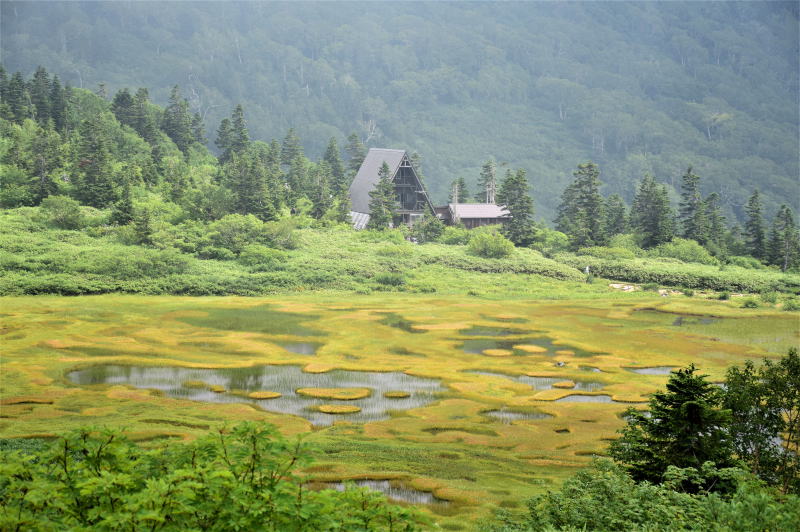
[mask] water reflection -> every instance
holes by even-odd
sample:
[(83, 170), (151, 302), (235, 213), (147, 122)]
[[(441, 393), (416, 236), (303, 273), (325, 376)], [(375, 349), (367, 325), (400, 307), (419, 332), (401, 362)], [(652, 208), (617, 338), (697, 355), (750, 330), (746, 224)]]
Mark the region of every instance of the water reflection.
[(344, 491), (348, 484), (354, 484), (358, 487), (362, 487), (381, 492), (385, 494), (390, 500), (405, 502), (413, 504), (449, 504), (449, 501), (435, 497), (432, 493), (409, 488), (388, 480), (355, 480), (355, 481), (328, 483), (324, 483), (323, 487), (340, 491)]
[(625, 368), (630, 371), (638, 374), (647, 375), (668, 375), (674, 370), (678, 368), (675, 366), (659, 366), (655, 367), (635, 368)]
[(551, 415), (541, 412), (524, 412), (508, 410), (504, 408), (498, 410), (485, 411), (483, 414), (499, 420), (505, 424), (510, 424), (514, 421), (527, 420), (537, 420), (551, 418)]
[[(100, 365), (68, 373), (67, 378), (79, 385), (112, 384), (127, 384), (135, 387), (160, 390), (170, 397), (197, 401), (221, 403), (244, 402), (256, 403), (265, 410), (301, 416), (320, 426), (331, 425), (336, 419), (357, 422), (370, 422), (389, 418), (389, 410), (404, 410), (429, 405), (443, 388), (438, 380), (411, 376), (401, 372), (367, 372), (336, 370), (318, 374), (303, 373), (299, 366), (258, 366), (242, 368), (203, 369), (175, 367), (146, 367), (111, 365)], [(295, 390), (302, 387), (329, 388), (371, 388), (372, 396), (361, 399), (346, 401), (313, 398), (296, 394)], [(209, 389), (213, 386), (222, 386), (228, 392), (271, 391), (281, 393), (281, 397), (261, 400), (248, 398), (230, 393), (215, 393)], [(345, 404), (361, 407), (361, 412), (349, 414), (326, 414), (312, 409), (323, 404)], [(385, 398), (384, 393), (399, 390), (409, 392), (409, 398)], [(205, 383), (207, 387), (197, 387), (197, 381)]]
[[(539, 377), (523, 375), (517, 376), (513, 376), (497, 373), (479, 370), (468, 370), (465, 372), (476, 374), (503, 378), (520, 382), (526, 384), (539, 391), (552, 389), (555, 383), (571, 380), (565, 377)], [(571, 389), (582, 391), (596, 391), (602, 389), (603, 383), (592, 381), (573, 381), (576, 385)]]

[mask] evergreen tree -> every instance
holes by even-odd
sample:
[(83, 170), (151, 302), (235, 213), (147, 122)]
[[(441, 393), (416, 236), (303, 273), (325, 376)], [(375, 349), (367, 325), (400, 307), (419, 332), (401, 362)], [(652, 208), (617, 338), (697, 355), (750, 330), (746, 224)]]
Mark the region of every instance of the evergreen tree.
[(779, 266), (783, 272), (797, 265), (800, 253), (800, 237), (794, 219), (793, 212), (787, 205), (783, 204), (779, 209), (774, 219), (770, 233), (769, 246), (769, 254), (770, 264)]
[(16, 71), (12, 76), (8, 83), (6, 102), (8, 106), (9, 110), (10, 119), (15, 122), (21, 124), (25, 118), (29, 118), (29, 110), (27, 104), (27, 97), (25, 83), (21, 73)]
[(341, 223), (352, 223), (350, 215), (352, 208), (349, 193), (346, 191), (342, 191), (336, 198), (336, 208), (335, 221)]
[(111, 108), (112, 112), (120, 123), (128, 126), (136, 130), (136, 116), (134, 100), (127, 88), (124, 88), (116, 93), (112, 101)]
[(304, 155), (302, 146), (299, 138), (296, 134), (293, 128), (290, 128), (285, 136), (281, 146), (281, 162), (283, 165), (290, 166), (295, 159)]
[(220, 155), (218, 159), (221, 165), (222, 164), (226, 163), (230, 158), (232, 150), (233, 140), (233, 136), (231, 122), (229, 118), (224, 118), (220, 123), (217, 132), (217, 139), (215, 140), (215, 144), (220, 151)]
[(250, 143), (249, 133), (247, 128), (242, 105), (237, 105), (231, 116), (230, 125), (230, 131), (231, 135), (230, 140), (230, 149), (235, 152), (242, 152), (246, 150)]
[(349, 181), (346, 176), (344, 166), (340, 156), (339, 148), (335, 138), (331, 136), (323, 158), (330, 168), (331, 174), (331, 188), (334, 195), (338, 195), (343, 192), (347, 191), (349, 187)]
[(369, 204), (370, 218), (366, 228), (376, 230), (383, 230), (389, 228), (393, 223), (395, 212), (396, 197), (393, 183), (390, 178), (390, 168), (384, 160), (378, 173), (379, 179), (374, 189), (369, 192), (370, 200)]
[(7, 73), (0, 63), (0, 117), (11, 121), (11, 114), (7, 102), (8, 98), (9, 84)]
[(60, 132), (64, 132), (67, 125), (67, 92), (61, 84), (59, 77), (57, 75), (52, 78), (50, 97), (50, 111), (55, 129)]
[(234, 204), (235, 212), (245, 215), (252, 214), (264, 221), (272, 220), (277, 217), (267, 186), (267, 179), (266, 170), (256, 154), (250, 149), (243, 152), (232, 152), (229, 161), (224, 164), (223, 171), (225, 182), (234, 194), (235, 200)]
[(450, 203), (466, 203), (470, 200), (470, 195), (465, 181), (463, 177), (459, 177), (451, 183), (450, 189), (449, 200)]
[(79, 169), (78, 184), (76, 191), (77, 198), (83, 203), (98, 208), (107, 208), (116, 198), (111, 173), (111, 158), (109, 148), (109, 141), (100, 115), (86, 119), (82, 122), (79, 129), (78, 156), (78, 165)]
[(610, 238), (615, 235), (627, 233), (629, 227), (629, 223), (627, 213), (627, 207), (622, 197), (617, 194), (613, 194), (606, 198), (605, 207), (605, 219), (604, 223), (606, 236)]
[(134, 212), (131, 185), (129, 179), (126, 179), (122, 188), (119, 200), (114, 204), (111, 215), (111, 222), (118, 225), (127, 225), (134, 221)]
[(727, 251), (726, 246), (726, 228), (725, 223), (726, 219), (721, 210), (719, 203), (719, 195), (715, 192), (708, 195), (703, 203), (703, 209), (705, 213), (709, 231), (706, 246), (715, 255), (726, 255)]
[(50, 108), (50, 101), (51, 85), (48, 73), (41, 65), (36, 70), (30, 83), (29, 90), (30, 100), (35, 116), (36, 122), (46, 128), (51, 117)]
[(492, 203), (495, 201), (489, 201), (493, 198), (487, 197), (487, 187), (490, 188), (496, 192), (496, 164), (494, 159), (490, 158), (483, 164), (478, 181), (477, 186), (478, 188), (474, 197), (475, 201), (481, 203)]
[(658, 185), (652, 176), (646, 174), (636, 191), (631, 211), (630, 221), (631, 225), (639, 235), (641, 239), (642, 247), (647, 248), (654, 247), (660, 244), (671, 241), (674, 235), (674, 216), (665, 185)]
[[(158, 131), (157, 122), (149, 110), (149, 94), (147, 88), (139, 88), (134, 97), (134, 128), (141, 137), (153, 147), (157, 145), (159, 135)], [(153, 153), (153, 160), (157, 162), (161, 160), (160, 153)]]
[(207, 142), (205, 128), (203, 120), (200, 114), (196, 112), (192, 118), (192, 126), (193, 141), (204, 146)]
[(345, 148), (348, 158), (347, 170), (349, 175), (350, 181), (356, 175), (366, 155), (367, 151), (365, 147), (356, 133), (352, 133), (348, 138), (348, 142)]
[(322, 161), (312, 169), (310, 178), (311, 184), (311, 199), (313, 206), (311, 215), (316, 219), (321, 219), (331, 207), (333, 203), (333, 198), (331, 194), (331, 189), (330, 182), (332, 178), (331, 169), (327, 162)]
[[(735, 465), (732, 455), (733, 450), (727, 427), (731, 414), (721, 408), (722, 396), (720, 389), (706, 379), (707, 375), (697, 375), (695, 365), (672, 373), (664, 391), (657, 392), (651, 396), (648, 413), (633, 409), (626, 410), (627, 426), (620, 431), (622, 436), (610, 444), (609, 453), (615, 460), (625, 465), (635, 480), (661, 483), (669, 466), (683, 468), (692, 467), (699, 470), (705, 462), (711, 462), (718, 468), (731, 467)], [(708, 479), (712, 482), (719, 479)]]
[(423, 173), (423, 167), (422, 156), (418, 152), (414, 151), (409, 155), (409, 161), (411, 165), (414, 170), (416, 175), (420, 182), (424, 185), (425, 177)]
[(767, 260), (767, 245), (765, 225), (762, 212), (763, 208), (761, 202), (759, 190), (757, 188), (750, 197), (745, 209), (748, 218), (745, 223), (745, 232), (747, 252), (754, 257), (763, 260)]
[(556, 220), (558, 230), (568, 235), (573, 249), (584, 247), (603, 245), (606, 239), (605, 233), (604, 202), (599, 192), (599, 170), (596, 164), (589, 162), (579, 165), (577, 170), (573, 174), (575, 179), (564, 191)]
[(165, 110), (162, 122), (162, 129), (173, 141), (182, 153), (187, 154), (194, 138), (192, 130), (192, 121), (187, 102), (181, 96), (179, 87), (175, 85), (172, 90), (168, 105)]
[(709, 236), (709, 228), (707, 216), (699, 188), (700, 177), (693, 174), (691, 165), (682, 177), (681, 190), (681, 200), (679, 208), (679, 217), (683, 230), (683, 236), (688, 239), (692, 239), (704, 245), (708, 242)]
[(504, 225), (502, 233), (517, 246), (528, 246), (533, 240), (535, 228), (533, 222), (533, 202), (529, 193), (529, 185), (524, 169), (519, 169), (514, 173), (508, 172), (500, 187), (497, 196), (497, 203), (505, 207), (510, 214), (510, 218)]
[(302, 197), (307, 197), (311, 196), (308, 184), (308, 169), (306, 164), (306, 160), (302, 155), (298, 155), (292, 160), (286, 176), (289, 207), (294, 210), (297, 206), (297, 201)]
[(53, 173), (62, 163), (61, 145), (62, 140), (59, 134), (52, 129), (45, 127), (37, 127), (37, 133), (31, 144), (31, 152), (34, 157), (33, 168), (35, 175), (35, 182), (32, 187), (34, 203), (39, 204), (44, 198), (58, 193), (58, 185), (54, 178)]

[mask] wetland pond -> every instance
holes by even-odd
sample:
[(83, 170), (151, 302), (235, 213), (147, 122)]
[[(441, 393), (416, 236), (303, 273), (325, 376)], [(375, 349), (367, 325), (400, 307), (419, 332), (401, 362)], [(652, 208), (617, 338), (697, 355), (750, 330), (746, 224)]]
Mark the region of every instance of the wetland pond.
[[(320, 374), (304, 373), (299, 366), (268, 365), (239, 368), (202, 369), (178, 367), (148, 367), (113, 365), (98, 365), (68, 373), (67, 378), (77, 385), (129, 385), (138, 388), (159, 390), (169, 397), (205, 402), (229, 403), (242, 402), (254, 403), (268, 411), (305, 417), (315, 426), (327, 426), (338, 420), (357, 422), (370, 422), (390, 418), (389, 411), (406, 410), (427, 405), (436, 400), (436, 394), (444, 390), (439, 380), (416, 377), (400, 372), (370, 372), (335, 370)], [(369, 396), (351, 400), (313, 397), (296, 393), (299, 388), (335, 389), (340, 388), (367, 388)], [(358, 407), (360, 411), (351, 413), (329, 414), (315, 410), (324, 405)], [(246, 395), (253, 392), (275, 392), (282, 395), (269, 399), (254, 399)], [(386, 392), (396, 397), (385, 397)], [(404, 394), (393, 394), (389, 392), (404, 392)]]
[(495, 377), (512, 380), (526, 384), (539, 391), (552, 389), (554, 384), (561, 382), (572, 380), (576, 385), (569, 389), (581, 391), (596, 391), (603, 388), (603, 383), (592, 381), (573, 380), (567, 377), (534, 377), (525, 375), (515, 376), (492, 372), (479, 370), (468, 370), (465, 372), (469, 373)]
[(341, 482), (326, 482), (319, 485), (320, 489), (333, 489), (337, 491), (344, 491), (348, 484), (353, 484), (357, 487), (362, 487), (381, 492), (386, 495), (388, 499), (413, 504), (450, 504), (447, 500), (438, 498), (431, 493), (406, 487), (394, 481), (386, 480), (353, 480), (355, 481)]

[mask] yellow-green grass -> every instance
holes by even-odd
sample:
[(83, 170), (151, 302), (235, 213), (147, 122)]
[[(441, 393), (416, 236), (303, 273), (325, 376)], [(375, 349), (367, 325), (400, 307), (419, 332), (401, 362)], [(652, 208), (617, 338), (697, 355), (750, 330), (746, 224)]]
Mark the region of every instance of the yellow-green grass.
[(257, 392), (252, 392), (247, 395), (249, 398), (256, 399), (272, 399), (276, 398), (281, 397), (281, 393), (270, 391), (255, 391)]
[(372, 391), (367, 388), (300, 388), (295, 390), (297, 394), (315, 398), (344, 400), (355, 400), (364, 398), (370, 396)]
[(360, 407), (353, 405), (329, 404), (323, 404), (315, 408), (321, 412), (331, 414), (343, 414), (356, 413), (361, 411)]
[[(179, 438), (190, 439), (213, 428), (247, 419), (273, 423), (286, 435), (302, 434), (320, 449), (317, 463), (307, 473), (310, 479), (394, 478), (457, 503), (447, 508), (431, 507), (439, 523), (454, 527), (471, 522), (498, 505), (513, 506), (529, 496), (555, 486), (604, 450), (622, 424), (620, 414), (629, 406), (643, 407), (649, 395), (664, 385), (668, 376), (634, 374), (629, 368), (696, 365), (714, 381), (722, 381), (727, 367), (752, 359), (778, 356), (799, 343), (798, 315), (769, 308), (741, 309), (736, 302), (667, 298), (641, 293), (582, 300), (497, 301), (473, 297), (396, 294), (362, 295), (319, 293), (276, 298), (104, 296), (70, 298), (34, 297), (0, 299), (0, 345), (3, 359), (0, 374), (0, 437), (45, 437), (87, 424), (120, 427), (149, 446)], [(225, 368), (270, 364), (296, 364), (308, 374), (338, 370), (395, 371), (441, 380), (446, 391), (427, 407), (392, 412), (392, 418), (366, 424), (351, 423), (345, 415), (330, 427), (314, 428), (303, 418), (269, 412), (269, 402), (257, 403), (242, 395), (242, 403), (200, 403), (168, 397), (164, 393), (119, 384), (75, 385), (65, 376), (69, 371), (99, 364)], [(501, 327), (512, 318), (523, 339), (527, 330), (549, 337), (561, 351), (590, 352), (585, 356), (515, 346), (513, 357), (464, 353), (460, 331), (472, 327)], [(278, 345), (282, 342), (301, 342), (309, 337), (292, 335), (289, 329), (273, 335), (249, 326), (209, 326), (208, 316), (264, 312), (264, 308), (310, 317), (303, 324), (322, 345), (313, 356), (293, 353)], [(512, 378), (523, 375), (551, 377), (564, 381), (602, 383), (603, 389), (584, 393), (571, 388), (537, 390)], [(552, 417), (503, 423), (485, 413), (502, 408), (522, 412), (541, 412)], [(392, 312), (412, 322), (425, 333), (411, 333), (380, 323), (381, 312)], [(562, 396), (606, 394), (618, 403), (555, 402)], [(679, 314), (723, 317), (718, 322), (672, 325)], [(261, 323), (251, 315), (241, 323)], [(500, 376), (476, 374), (470, 371), (491, 372)]]

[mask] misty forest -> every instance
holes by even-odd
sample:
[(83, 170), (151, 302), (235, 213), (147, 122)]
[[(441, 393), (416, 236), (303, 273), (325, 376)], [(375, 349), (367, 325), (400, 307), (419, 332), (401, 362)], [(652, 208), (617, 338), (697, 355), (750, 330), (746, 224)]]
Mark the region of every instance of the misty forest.
[(0, 15), (0, 530), (474, 530), (498, 532), (553, 530), (794, 530), (800, 515), (800, 14), (797, 2), (291, 2), (3, 1)]

